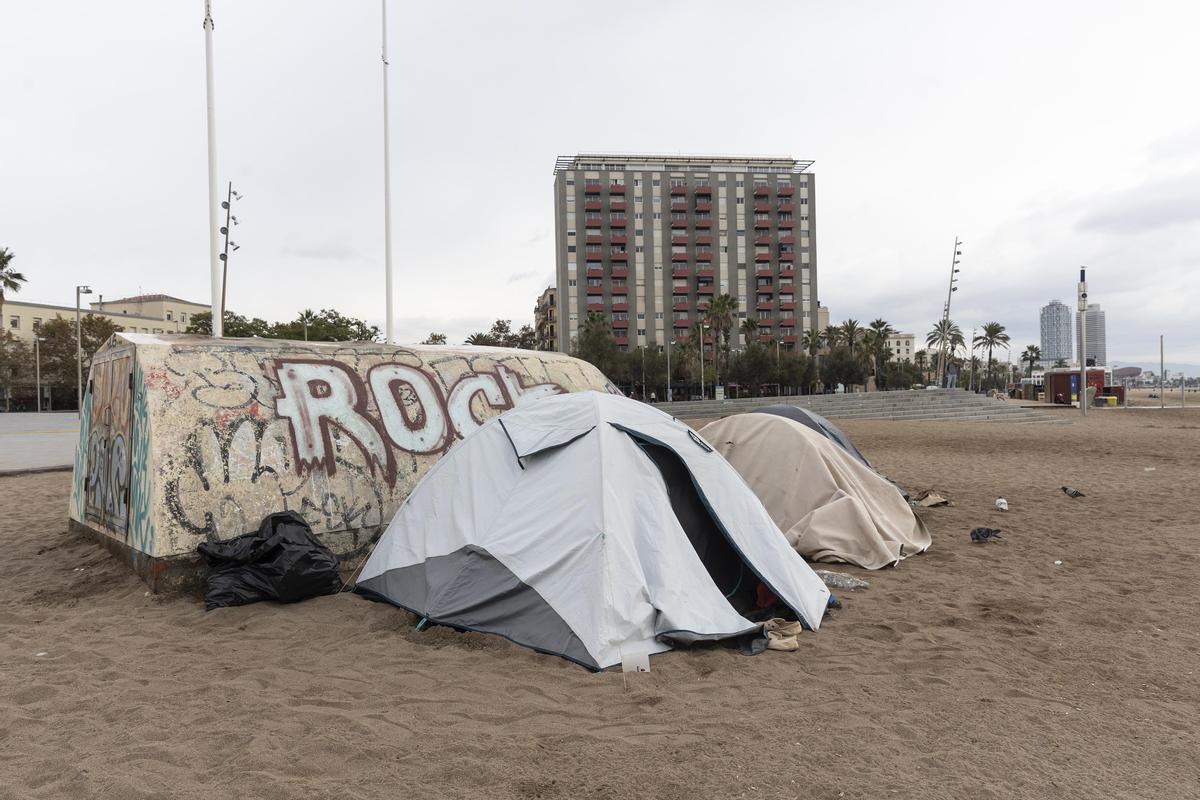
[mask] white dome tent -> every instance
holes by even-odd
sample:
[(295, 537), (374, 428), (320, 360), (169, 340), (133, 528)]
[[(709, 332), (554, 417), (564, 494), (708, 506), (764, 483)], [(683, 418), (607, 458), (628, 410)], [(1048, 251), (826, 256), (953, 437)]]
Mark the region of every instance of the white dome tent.
[(663, 412), (633, 400), (593, 391), (544, 398), (487, 422), (435, 465), (408, 497), (366, 561), (357, 585), (358, 591), (409, 610), (434, 623), (505, 636), (516, 643), (600, 670), (621, 663), (623, 656), (664, 652), (674, 644), (736, 637), (756, 632), (762, 625), (748, 619), (771, 594), (814, 630), (819, 626), (830, 592), (789, 545), (757, 498), (728, 463), (689, 428)]

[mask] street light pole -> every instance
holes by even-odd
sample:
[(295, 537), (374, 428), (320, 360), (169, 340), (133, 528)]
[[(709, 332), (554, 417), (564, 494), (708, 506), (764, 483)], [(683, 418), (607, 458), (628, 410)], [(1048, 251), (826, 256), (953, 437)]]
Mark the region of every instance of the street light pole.
[(211, 0), (205, 0), (205, 15), (203, 25), (205, 33), (207, 132), (208, 156), (208, 191), (210, 258), (210, 285), (212, 313), (212, 337), (217, 338), (223, 336), (223, 309), (217, 308), (222, 298), (222, 276), (221, 263), (218, 257), (217, 180), (217, 168), (213, 66), (213, 51), (212, 36), (214, 25), (211, 13)]
[(669, 337), (666, 342), (667, 368), (667, 395), (666, 402), (672, 402), (671, 369), (670, 358), (672, 341)]
[(388, 92), (387, 17), (387, 0), (381, 0), (382, 14), (382, 45), (381, 52), (383, 79), (383, 103), (384, 171), (385, 275), (385, 307), (386, 321), (385, 340), (389, 345), (394, 343), (392, 244), (391, 217), (391, 196), (389, 115)]
[(81, 319), (80, 298), (81, 294), (91, 294), (92, 290), (87, 285), (76, 285), (76, 323), (77, 357), (77, 413), (82, 419), (83, 397), (82, 368), (82, 340)]
[(1087, 374), (1086, 317), (1088, 294), (1086, 279), (1086, 268), (1081, 267), (1077, 295), (1077, 305), (1079, 313), (1080, 382), (1079, 395), (1081, 414), (1086, 417), (1087, 413)]
[(37, 412), (41, 414), (42, 408), (42, 400), (40, 380), (40, 342), (43, 339), (35, 334), (34, 340), (35, 344), (35, 381), (37, 401)]
[(949, 326), (951, 303), (953, 292), (957, 291), (955, 275), (960, 271), (958, 267), (962, 242), (956, 237), (946, 303), (944, 307), (943, 322), (943, 340), (939, 349), (938, 372), (938, 387), (942, 387), (946, 379), (945, 373), (947, 357), (946, 351), (949, 344)]

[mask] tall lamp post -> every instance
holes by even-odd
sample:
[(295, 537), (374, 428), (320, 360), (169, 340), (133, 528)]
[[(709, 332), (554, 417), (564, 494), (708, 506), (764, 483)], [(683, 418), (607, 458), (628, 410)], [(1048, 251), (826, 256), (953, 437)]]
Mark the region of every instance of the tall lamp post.
[(82, 368), (82, 338), (81, 319), (80, 296), (84, 294), (91, 294), (92, 290), (87, 285), (76, 285), (76, 327), (77, 351), (77, 413), (82, 419), (83, 397)]
[(949, 327), (952, 294), (957, 291), (957, 275), (960, 271), (959, 267), (962, 242), (956, 237), (948, 290), (943, 316), (944, 326), (944, 338), (939, 351), (938, 374), (938, 384), (941, 388), (946, 380), (945, 370), (946, 368)]
[(671, 347), (674, 340), (668, 337), (666, 344), (667, 368), (667, 393), (666, 402), (672, 402), (671, 369), (670, 359)]
[(40, 377), (40, 343), (44, 339), (40, 336), (35, 334), (34, 340), (35, 350), (35, 381), (37, 400), (37, 410), (40, 414), (42, 410), (42, 401)]

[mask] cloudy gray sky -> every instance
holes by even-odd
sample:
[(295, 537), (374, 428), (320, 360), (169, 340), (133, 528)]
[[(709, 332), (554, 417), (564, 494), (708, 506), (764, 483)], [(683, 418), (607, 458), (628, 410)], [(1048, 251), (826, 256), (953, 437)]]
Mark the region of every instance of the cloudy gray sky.
[[(1092, 295), (1107, 311), (1110, 360), (1156, 360), (1159, 333), (1166, 334), (1170, 360), (1200, 362), (1200, 105), (1193, 99), (1200, 68), (1200, 4), (1156, 2), (649, 2), (392, 3), (390, 11), (397, 336), (409, 342), (437, 329), (457, 340), (499, 316), (527, 322), (536, 296), (553, 275), (552, 168), (555, 156), (585, 150), (791, 155), (816, 161), (819, 295), (836, 320), (882, 318), (922, 335), (940, 312), (954, 236), (966, 241), (953, 317), (966, 329), (994, 319), (1008, 326), (1018, 350), (1037, 341), (1037, 308), (1053, 297), (1072, 303), (1078, 264), (1088, 264)], [(12, 3), (0, 29), (0, 240), (30, 279), (22, 299), (70, 304), (75, 283), (88, 282), (107, 297), (157, 291), (208, 301), (203, 2)], [(229, 307), (271, 320), (326, 306), (382, 323), (382, 176), (378, 2), (215, 1), (219, 175), (243, 190)]]

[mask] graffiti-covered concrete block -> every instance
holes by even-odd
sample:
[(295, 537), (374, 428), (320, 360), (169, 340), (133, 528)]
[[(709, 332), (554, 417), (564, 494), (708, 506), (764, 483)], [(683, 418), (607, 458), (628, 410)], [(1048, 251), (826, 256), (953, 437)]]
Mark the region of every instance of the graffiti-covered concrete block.
[(487, 419), (513, 407), (550, 394), (591, 389), (615, 391), (603, 375), (590, 364), (562, 354), (495, 348), (432, 346), (399, 347), (372, 343), (313, 343), (122, 333), (114, 335), (95, 356), (85, 395), (70, 510), (71, 524), (124, 556), (155, 589), (196, 577), (195, 547), (209, 537), (228, 538), (256, 529), (265, 515), (291, 509), (305, 516), (317, 536), (352, 565), (378, 536), (419, 478), (451, 447)]

